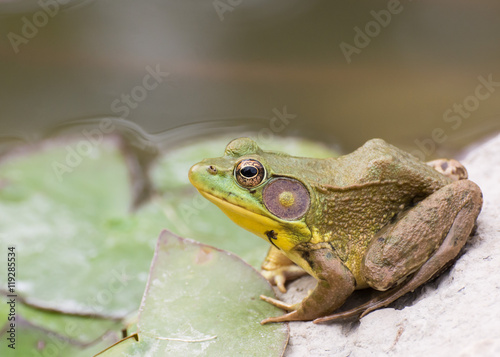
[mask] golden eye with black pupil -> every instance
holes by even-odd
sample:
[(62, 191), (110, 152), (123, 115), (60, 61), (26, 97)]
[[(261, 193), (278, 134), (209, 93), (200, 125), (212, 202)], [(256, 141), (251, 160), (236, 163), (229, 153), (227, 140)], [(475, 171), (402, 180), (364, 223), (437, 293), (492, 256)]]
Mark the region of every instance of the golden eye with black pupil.
[(256, 187), (264, 181), (265, 177), (265, 169), (263, 165), (259, 161), (251, 159), (244, 159), (237, 164), (234, 171), (234, 174), (237, 181), (241, 186), (247, 188)]

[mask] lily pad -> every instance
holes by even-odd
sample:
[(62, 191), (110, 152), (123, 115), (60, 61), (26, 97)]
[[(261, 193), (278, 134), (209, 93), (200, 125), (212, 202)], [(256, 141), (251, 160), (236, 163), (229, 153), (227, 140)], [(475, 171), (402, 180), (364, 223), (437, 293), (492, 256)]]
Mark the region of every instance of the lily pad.
[(267, 317), (282, 314), (282, 311), (260, 300), (259, 295), (274, 295), (272, 288), (268, 283), (257, 271), (233, 254), (187, 239), (176, 236), (165, 230), (159, 238), (146, 289), (140, 311), (137, 335), (126, 339), (98, 355), (99, 357), (128, 356), (254, 356), (282, 356), (288, 339), (288, 326), (284, 324), (260, 325), (260, 321)]
[[(32, 305), (66, 312), (120, 318), (137, 309), (146, 282), (148, 268), (153, 254), (155, 238), (165, 226), (166, 220), (160, 208), (153, 203), (147, 204), (135, 212), (131, 212), (132, 195), (124, 156), (119, 149), (117, 140), (109, 139), (79, 152), (82, 141), (73, 140), (53, 141), (17, 156), (13, 155), (0, 166), (0, 242), (3, 252), (10, 246), (15, 246), (17, 253), (17, 271), (16, 292)], [(0, 286), (6, 286), (6, 277), (4, 273), (0, 277)], [(0, 263), (5, 266), (6, 254), (0, 256)]]
[(16, 335), (15, 350), (8, 345), (12, 343), (7, 338), (7, 333), (0, 334), (2, 342), (0, 345), (0, 356), (5, 357), (31, 356), (76, 357), (87, 357), (93, 355), (107, 346), (114, 340), (111, 336), (106, 336), (90, 344), (83, 344), (80, 342), (34, 326), (25, 321), (17, 324), (16, 329)]
[(34, 327), (47, 330), (64, 338), (76, 341), (82, 345), (90, 345), (102, 338), (104, 335), (108, 335), (108, 339), (118, 341), (121, 337), (121, 331), (123, 324), (119, 321), (109, 319), (105, 319), (97, 317), (77, 316), (55, 312), (45, 311), (27, 306), (23, 304), (18, 304), (16, 313), (22, 320), (27, 322)]

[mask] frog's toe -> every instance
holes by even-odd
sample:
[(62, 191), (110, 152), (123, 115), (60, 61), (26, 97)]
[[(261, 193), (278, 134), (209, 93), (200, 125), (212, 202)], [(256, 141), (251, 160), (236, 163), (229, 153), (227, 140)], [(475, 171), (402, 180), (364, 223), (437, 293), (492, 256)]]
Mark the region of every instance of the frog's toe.
[(330, 321), (342, 321), (355, 319), (359, 319), (360, 317), (365, 315), (366, 310), (364, 306), (359, 306), (361, 307), (354, 308), (350, 310), (345, 311), (318, 318), (312, 321), (316, 324), (321, 323), (322, 323)]
[(295, 310), (295, 305), (293, 305), (287, 304), (279, 300), (269, 297), (262, 295), (260, 297), (262, 300), (267, 302), (277, 307), (286, 311), (291, 311)]
[(466, 169), (461, 163), (456, 160), (452, 159), (438, 159), (426, 163), (437, 171), (450, 178), (456, 181), (466, 179), (468, 178), (468, 174)]
[(262, 325), (269, 323), (283, 322), (300, 321), (306, 321), (311, 320), (309, 317), (300, 312), (296, 310), (288, 313), (281, 316), (268, 318), (262, 321), (261, 322)]
[(274, 280), (276, 285), (280, 291), (280, 292), (285, 293), (287, 292), (287, 290), (285, 286), (286, 279), (285, 276), (281, 275), (277, 276), (276, 276)]
[(365, 316), (369, 313), (375, 310), (386, 306), (389, 302), (384, 299), (374, 299), (366, 303), (352, 309), (337, 313), (336, 313), (313, 320), (314, 324), (322, 323), (330, 321), (343, 321), (347, 320), (360, 319)]
[(276, 317), (272, 317), (262, 320), (261, 323), (263, 325), (269, 323), (286, 322), (296, 320), (295, 318), (294, 320), (294, 315), (296, 315), (296, 313), (295, 311), (284, 315)]

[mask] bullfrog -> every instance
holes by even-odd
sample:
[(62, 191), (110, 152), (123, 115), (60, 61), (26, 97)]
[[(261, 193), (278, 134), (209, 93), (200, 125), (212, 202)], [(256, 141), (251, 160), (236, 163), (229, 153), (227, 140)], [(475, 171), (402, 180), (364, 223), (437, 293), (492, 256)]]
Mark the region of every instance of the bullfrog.
[[(426, 163), (381, 139), (372, 139), (353, 152), (339, 157), (322, 159), (291, 156), (285, 153), (264, 151), (251, 138), (238, 138), (228, 144), (222, 157), (206, 159), (192, 166), (189, 172), (189, 180), (202, 195), (217, 206), (235, 223), (269, 242), (270, 248), (262, 267), (262, 274), (283, 292), (287, 281), (308, 273), (317, 280), (317, 284), (302, 301), (290, 305), (270, 297), (260, 296), (263, 300), (287, 311), (283, 316), (265, 318), (262, 323), (293, 321), (301, 320), (318, 322), (355, 317), (359, 318), (376, 309), (386, 306), (439, 274), (455, 260), (471, 233), (482, 206), (482, 194), (480, 188), (467, 178), (467, 171), (457, 160), (441, 159)], [(381, 292), (366, 303), (341, 313), (336, 312), (356, 289), (372, 288)]]

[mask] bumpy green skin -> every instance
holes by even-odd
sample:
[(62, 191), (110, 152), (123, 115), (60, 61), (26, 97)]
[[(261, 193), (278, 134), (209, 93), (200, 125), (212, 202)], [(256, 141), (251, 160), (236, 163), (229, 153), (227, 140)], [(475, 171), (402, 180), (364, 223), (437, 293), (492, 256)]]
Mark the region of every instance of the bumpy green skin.
[[(189, 177), (194, 186), (206, 197), (215, 203), (238, 224), (276, 245), (267, 258), (283, 254), (318, 280), (318, 286), (302, 302), (289, 306), (268, 297), (262, 299), (291, 312), (281, 317), (268, 319), (263, 322), (319, 319), (323, 320), (334, 319), (334, 315), (324, 318), (342, 305), (355, 288), (371, 287), (384, 291), (392, 288), (381, 298), (352, 313), (358, 315), (386, 305), (405, 293), (424, 283), (454, 259), (470, 234), (482, 204), (481, 190), (469, 180), (455, 181), (407, 153), (379, 139), (373, 139), (352, 153), (338, 158), (322, 159), (294, 157), (286, 154), (262, 151), (251, 139), (241, 138), (228, 143), (224, 157), (204, 160), (191, 168)], [(266, 209), (262, 196), (265, 185), (279, 176), (299, 180), (307, 189), (310, 195), (310, 205), (306, 215), (295, 221), (286, 221), (275, 216)], [(262, 163), (266, 170), (266, 179), (258, 187), (246, 188), (237, 184), (234, 175), (234, 167), (241, 159), (253, 159)], [(227, 210), (226, 203), (237, 210)], [(285, 269), (279, 266), (276, 271)]]
[(426, 197), (453, 181), (407, 153), (379, 139), (373, 139), (352, 153), (336, 159), (320, 160), (321, 166), (316, 168), (316, 172), (329, 173), (321, 176), (321, 180), (309, 180), (314, 174), (314, 168), (306, 173), (309, 177), (299, 178), (308, 182), (315, 197), (313, 200), (314, 204), (306, 219), (308, 226), (317, 228), (323, 241), (330, 241), (339, 257), (350, 269), (357, 278), (359, 287), (364, 287), (365, 283), (359, 275), (359, 266), (368, 246), (374, 235), (396, 215), (417, 201)]

